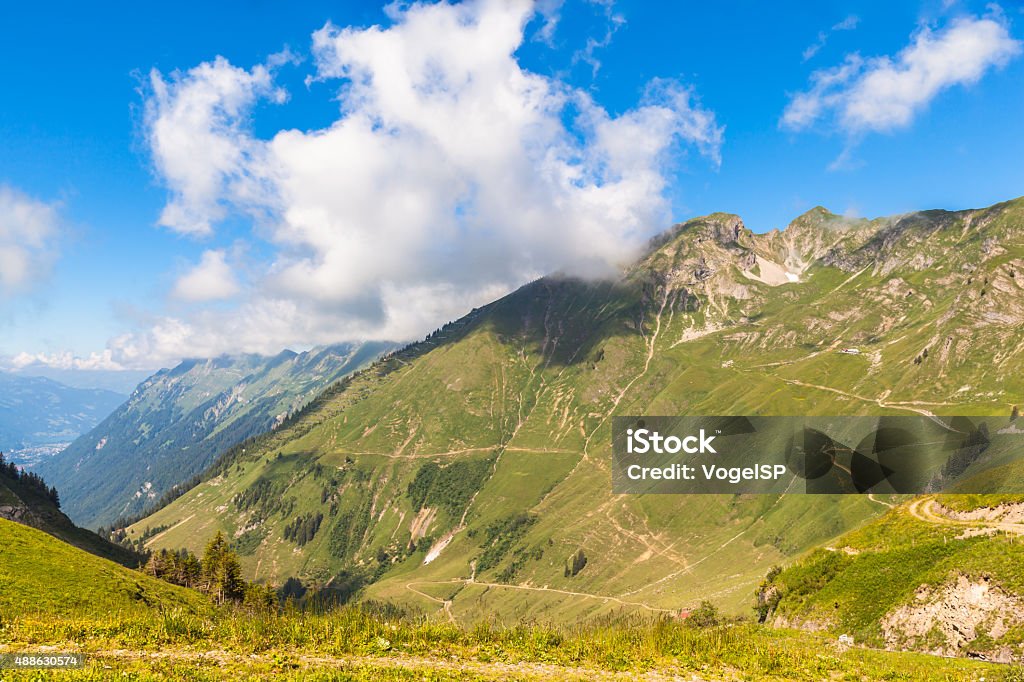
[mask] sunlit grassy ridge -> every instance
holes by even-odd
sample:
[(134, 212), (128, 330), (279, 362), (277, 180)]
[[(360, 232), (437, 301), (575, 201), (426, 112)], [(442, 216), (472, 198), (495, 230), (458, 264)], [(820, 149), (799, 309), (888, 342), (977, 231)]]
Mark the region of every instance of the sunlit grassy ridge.
[[(91, 531), (75, 526), (67, 516), (62, 513), (55, 500), (40, 486), (28, 484), (5, 471), (0, 471), (0, 505), (3, 509), (0, 519), (7, 518), (15, 518), (28, 525), (37, 528), (95, 555), (104, 557), (125, 565), (135, 566), (140, 558), (134, 553), (99, 536)], [(0, 454), (0, 463), (4, 459)]]
[(35, 529), (0, 519), (0, 617), (9, 628), (12, 616), (36, 617), (53, 623), (56, 619), (83, 614), (106, 618), (111, 614), (146, 618), (161, 609), (179, 609), (184, 613), (200, 614), (210, 611), (208, 601), (198, 593), (174, 586), (77, 549)]

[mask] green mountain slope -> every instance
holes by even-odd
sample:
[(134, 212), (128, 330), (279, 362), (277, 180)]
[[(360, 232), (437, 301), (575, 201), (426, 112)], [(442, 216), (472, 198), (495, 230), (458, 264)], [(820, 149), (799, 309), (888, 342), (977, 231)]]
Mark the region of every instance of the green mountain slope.
[[(135, 538), (159, 528), (149, 546), (196, 548), (218, 528), (234, 537), (250, 577), (277, 583), (290, 576), (347, 591), (365, 583), (365, 596), (406, 604), (454, 620), (545, 618), (564, 621), (616, 611), (673, 612), (706, 597), (735, 612), (748, 611), (753, 589), (769, 568), (887, 512), (886, 499), (863, 496), (616, 496), (609, 491), (610, 424), (613, 414), (1006, 414), (1024, 399), (1024, 325), (1024, 200), (976, 211), (932, 211), (871, 221), (849, 221), (815, 208), (782, 231), (754, 236), (735, 215), (717, 214), (680, 225), (666, 233), (615, 282), (585, 282), (556, 276), (538, 280), (371, 367), (324, 396), (292, 423), (223, 458), (193, 490), (130, 529)], [(859, 356), (836, 352), (847, 345), (860, 348)]]
[(76, 527), (67, 516), (62, 513), (50, 487), (33, 474), (26, 475), (10, 469), (10, 465), (4, 461), (4, 456), (0, 452), (0, 518), (34, 527), (82, 550), (127, 566), (134, 566), (140, 561), (138, 556), (88, 530)]
[(220, 453), (248, 437), (270, 429), (329, 385), (390, 347), (383, 343), (321, 347), (299, 354), (287, 350), (272, 358), (254, 355), (223, 357), (207, 360), (186, 360), (172, 370), (162, 370), (142, 383), (119, 409), (38, 469), (46, 479), (58, 488), (69, 516), (88, 528), (112, 523), (117, 517), (138, 513), (168, 491), (205, 469)]
[(95, 426), (123, 402), (125, 395), (106, 390), (74, 388), (46, 378), (25, 376), (0, 371), (0, 451), (23, 466), (36, 465), (57, 453), (75, 439)]
[[(895, 508), (882, 518), (819, 549), (767, 580), (760, 589), (766, 619), (777, 624), (852, 634), (857, 641), (889, 649), (912, 648), (942, 655), (968, 655), (1001, 661), (1020, 660), (1024, 652), (1024, 524), (1019, 523), (1024, 516), (1020, 503), (1001, 505), (990, 499), (987, 506), (969, 512), (955, 511), (926, 496)], [(942, 498), (952, 505), (960, 498)]]
[(18, 616), (40, 615), (50, 619), (66, 616), (130, 614), (176, 608), (202, 613), (211, 610), (207, 599), (197, 592), (177, 587), (122, 566), (57, 540), (44, 532), (0, 518), (0, 611), (6, 620)]

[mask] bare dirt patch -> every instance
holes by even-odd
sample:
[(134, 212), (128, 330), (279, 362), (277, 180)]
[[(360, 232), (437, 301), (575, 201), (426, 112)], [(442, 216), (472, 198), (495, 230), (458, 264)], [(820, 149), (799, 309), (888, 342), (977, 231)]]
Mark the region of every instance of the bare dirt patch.
[(436, 509), (428, 507), (423, 507), (410, 524), (411, 541), (414, 542), (425, 536), (429, 528), (432, 524), (436, 516)]

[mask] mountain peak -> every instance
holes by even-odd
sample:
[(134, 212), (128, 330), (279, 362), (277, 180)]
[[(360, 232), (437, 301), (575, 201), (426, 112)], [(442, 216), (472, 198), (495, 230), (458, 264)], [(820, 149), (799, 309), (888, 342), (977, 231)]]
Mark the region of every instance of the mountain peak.
[(801, 214), (792, 220), (784, 231), (807, 229), (826, 230), (832, 231), (864, 226), (870, 223), (867, 219), (850, 217), (837, 214), (822, 206), (818, 205)]
[(827, 208), (821, 205), (817, 205), (806, 211), (794, 220), (820, 218), (836, 218), (840, 217), (839, 215), (834, 213)]
[(684, 241), (698, 243), (709, 240), (723, 246), (734, 244), (741, 239), (744, 234), (749, 233), (741, 217), (735, 214), (720, 212), (716, 212), (707, 215), (693, 218), (677, 224), (652, 238), (649, 243), (645, 259), (673, 245), (678, 245)]

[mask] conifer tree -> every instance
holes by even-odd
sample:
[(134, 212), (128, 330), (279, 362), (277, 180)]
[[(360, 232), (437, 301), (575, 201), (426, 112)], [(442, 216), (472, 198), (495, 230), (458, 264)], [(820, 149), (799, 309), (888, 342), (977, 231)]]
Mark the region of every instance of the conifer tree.
[(229, 547), (227, 539), (219, 530), (206, 546), (201, 564), (202, 568), (202, 589), (210, 594), (219, 605), (227, 601), (239, 601), (244, 597), (245, 585), (237, 556)]
[(199, 560), (187, 550), (183, 549), (178, 552), (175, 561), (175, 583), (187, 587), (194, 587), (199, 583), (201, 576), (201, 566)]

